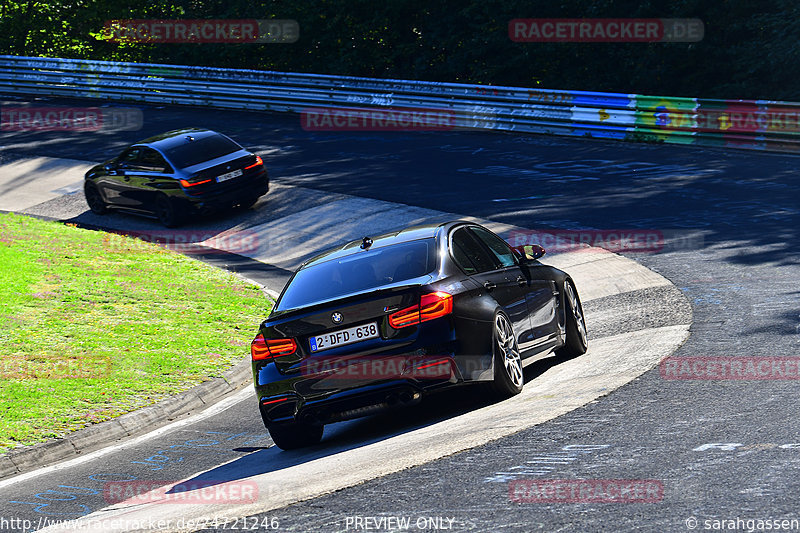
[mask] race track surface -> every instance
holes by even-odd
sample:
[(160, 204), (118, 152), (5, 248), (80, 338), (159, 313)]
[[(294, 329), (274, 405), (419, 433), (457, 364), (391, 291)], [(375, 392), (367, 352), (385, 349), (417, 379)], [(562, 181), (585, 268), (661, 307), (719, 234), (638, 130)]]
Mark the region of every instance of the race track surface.
[[(188, 125), (220, 129), (263, 156), (276, 187), (275, 198), (263, 199), (254, 211), (215, 218), (196, 227), (250, 228), (295, 212), (292, 191), (302, 188), (303, 209), (321, 208), (345, 195), (476, 217), (523, 228), (632, 229), (659, 231), (670, 238), (662, 250), (623, 254), (672, 281), (691, 305), (691, 335), (675, 354), (679, 357), (797, 356), (800, 343), (800, 268), (795, 250), (800, 224), (800, 197), (795, 156), (571, 140), (479, 132), (417, 133), (312, 133), (301, 130), (297, 116), (146, 108), (144, 131), (106, 134), (2, 133), (0, 165), (36, 156), (99, 162), (118, 153), (126, 144), (153, 133)], [(800, 424), (794, 417), (798, 380), (668, 380), (655, 368), (626, 385), (568, 413), (473, 448), (301, 502), (251, 516), (277, 519), (280, 531), (364, 531), (382, 517), (409, 517), (409, 530), (434, 530), (430, 518), (454, 531), (688, 531), (725, 519), (796, 519), (797, 466), (800, 455)], [(133, 442), (74, 466), (0, 486), (1, 514), (30, 518), (73, 518), (101, 508), (103, 482), (127, 478), (177, 480), (201, 474), (210, 481), (222, 464), (235, 464), (235, 471), (263, 473), (294, 468), (299, 472), (342, 451), (351, 452), (467, 415), (496, 407), (462, 389), (430, 407), (388, 417), (375, 417), (334, 426), (322, 446), (306, 452), (277, 452), (263, 431), (253, 399), (232, 403), (228, 409), (169, 431), (168, 448)], [(681, 297), (664, 288), (650, 287), (586, 302), (593, 345), (651, 328), (670, 328), (686, 322)], [(649, 503), (512, 503), (508, 482), (524, 479), (598, 479), (653, 480), (663, 489), (657, 501)], [(26, 212), (91, 224), (117, 225), (132, 229), (152, 227), (152, 221), (116, 214), (101, 221), (81, 208), (82, 195), (78, 192), (27, 205)], [(676, 316), (648, 316), (636, 306), (642, 301), (659, 301), (676, 310)], [(531, 377), (562, 367), (551, 362), (532, 369)], [(603, 311), (611, 305), (631, 312), (610, 316)], [(360, 466), (343, 462), (339, 476)], [(391, 447), (379, 460), (393, 462)]]

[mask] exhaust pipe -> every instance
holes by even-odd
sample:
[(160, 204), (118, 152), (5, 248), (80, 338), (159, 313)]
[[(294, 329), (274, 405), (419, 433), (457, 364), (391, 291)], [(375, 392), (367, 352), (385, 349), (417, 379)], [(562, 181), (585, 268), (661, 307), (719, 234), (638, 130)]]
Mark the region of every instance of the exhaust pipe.
[(414, 402), (420, 399), (421, 395), (419, 392), (413, 391), (405, 391), (400, 394), (400, 400), (406, 404)]

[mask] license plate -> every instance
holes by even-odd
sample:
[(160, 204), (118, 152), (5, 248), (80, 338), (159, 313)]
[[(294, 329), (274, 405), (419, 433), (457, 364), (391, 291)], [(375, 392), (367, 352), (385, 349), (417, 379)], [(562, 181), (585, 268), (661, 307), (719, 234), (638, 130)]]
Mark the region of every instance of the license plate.
[(237, 177), (242, 175), (244, 170), (238, 169), (231, 172), (218, 176), (216, 179), (218, 183)]
[(377, 323), (373, 323), (331, 332), (316, 336), (312, 336), (309, 341), (311, 352), (316, 352), (365, 340), (378, 337), (379, 335)]

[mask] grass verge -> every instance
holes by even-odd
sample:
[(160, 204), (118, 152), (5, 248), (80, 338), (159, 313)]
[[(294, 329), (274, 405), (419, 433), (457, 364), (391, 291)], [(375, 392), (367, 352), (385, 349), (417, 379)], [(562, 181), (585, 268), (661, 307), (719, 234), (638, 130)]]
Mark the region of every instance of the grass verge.
[(115, 237), (111, 247), (105, 234), (12, 214), (0, 214), (0, 349), (0, 454), (16, 446), (36, 443), (123, 414), (222, 374), (249, 352), (249, 343), (273, 303), (257, 288), (247, 284), (232, 275), (179, 254), (135, 239)]

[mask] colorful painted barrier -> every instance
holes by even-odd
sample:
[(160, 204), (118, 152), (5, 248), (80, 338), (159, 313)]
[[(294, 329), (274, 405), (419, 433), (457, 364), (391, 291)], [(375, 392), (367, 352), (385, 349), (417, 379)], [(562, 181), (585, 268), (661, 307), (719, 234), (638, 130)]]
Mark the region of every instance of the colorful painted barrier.
[(404, 110), (434, 110), (448, 113), (455, 129), (484, 129), (640, 142), (664, 143), (791, 152), (800, 152), (800, 103), (772, 101), (725, 100), (475, 85), (187, 66), (12, 56), (0, 56), (0, 95), (63, 97), (278, 112), (313, 113), (315, 108), (346, 109), (359, 116), (377, 108), (402, 114)]

